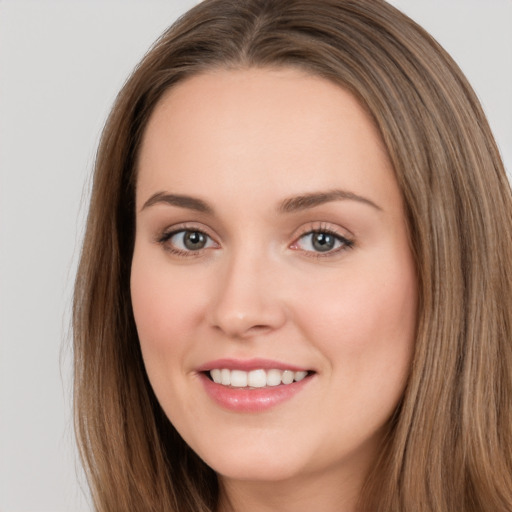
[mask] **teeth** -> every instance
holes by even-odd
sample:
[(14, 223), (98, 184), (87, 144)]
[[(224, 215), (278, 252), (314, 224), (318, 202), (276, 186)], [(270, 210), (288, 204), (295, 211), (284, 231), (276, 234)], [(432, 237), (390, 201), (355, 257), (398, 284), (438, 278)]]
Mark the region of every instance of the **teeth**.
[(291, 384), (294, 380), (294, 372), (293, 372), (289, 370), (285, 370), (283, 373), (282, 378), (282, 383), (285, 384)]
[(226, 369), (222, 369), (221, 372), (221, 384), (226, 385), (230, 385), (231, 383), (231, 379), (230, 374), (231, 374), (230, 370)]
[(298, 382), (299, 381), (303, 380), (307, 375), (308, 372), (306, 371), (299, 371), (294, 373), (294, 380)]
[(266, 372), (263, 370), (253, 370), (248, 373), (248, 380), (247, 378), (248, 386), (251, 387), (258, 388), (266, 386), (267, 382)]
[(248, 376), (247, 372), (239, 370), (232, 370), (231, 373), (231, 383), (230, 381), (231, 386), (236, 387), (247, 387), (248, 377)]
[(271, 369), (266, 372), (266, 384), (269, 386), (276, 386), (281, 384), (282, 380), (282, 371), (275, 369)]
[(210, 371), (210, 374), (212, 378), (215, 383), (220, 384), (222, 381), (222, 371), (219, 369), (215, 369)]
[(260, 388), (270, 386), (286, 385), (303, 380), (307, 375), (308, 371), (298, 371), (271, 369), (269, 370), (259, 369), (248, 372), (240, 370), (218, 369), (211, 369), (210, 376), (215, 383), (239, 388)]

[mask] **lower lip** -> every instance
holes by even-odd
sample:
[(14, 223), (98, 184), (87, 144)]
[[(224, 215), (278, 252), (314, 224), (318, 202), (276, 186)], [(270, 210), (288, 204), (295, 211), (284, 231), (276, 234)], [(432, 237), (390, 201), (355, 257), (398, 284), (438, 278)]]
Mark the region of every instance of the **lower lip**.
[(290, 399), (302, 390), (308, 384), (313, 376), (309, 376), (300, 381), (285, 385), (281, 385), (273, 387), (257, 388), (250, 389), (244, 388), (234, 388), (215, 383), (204, 374), (200, 374), (200, 378), (206, 392), (212, 400), (222, 407), (226, 409), (238, 412), (262, 412), (272, 408)]

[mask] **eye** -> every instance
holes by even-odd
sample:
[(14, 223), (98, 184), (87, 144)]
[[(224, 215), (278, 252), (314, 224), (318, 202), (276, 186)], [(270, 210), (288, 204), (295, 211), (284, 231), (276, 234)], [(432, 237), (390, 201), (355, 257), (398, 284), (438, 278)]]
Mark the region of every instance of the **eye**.
[(203, 249), (214, 248), (218, 246), (210, 236), (200, 230), (194, 229), (179, 229), (181, 230), (172, 231), (164, 234), (159, 241), (161, 243), (170, 251), (174, 253), (180, 254), (196, 252), (203, 250)]
[(353, 247), (353, 241), (329, 230), (315, 230), (306, 233), (299, 238), (291, 247), (293, 249), (297, 249), (308, 252), (323, 254), (337, 253), (339, 251)]

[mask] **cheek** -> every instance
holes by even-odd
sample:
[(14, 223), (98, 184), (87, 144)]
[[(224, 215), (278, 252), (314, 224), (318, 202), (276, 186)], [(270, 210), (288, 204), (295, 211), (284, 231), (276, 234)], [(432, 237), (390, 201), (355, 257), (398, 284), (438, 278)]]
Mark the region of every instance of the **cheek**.
[(134, 316), (141, 347), (148, 374), (152, 374), (156, 369), (161, 367), (162, 371), (170, 364), (176, 365), (181, 359), (180, 355), (189, 343), (193, 326), (197, 324), (204, 308), (204, 292), (202, 293), (187, 280), (184, 273), (179, 270), (172, 272), (167, 264), (160, 262), (158, 258), (149, 261), (135, 251), (133, 260), (131, 275), (131, 295)]
[(389, 379), (387, 375), (391, 369), (398, 382), (403, 382), (404, 375), (408, 372), (415, 339), (417, 299), (416, 281), (413, 263), (409, 259), (400, 264), (396, 264), (397, 258), (390, 258), (387, 263), (381, 260), (379, 265), (372, 264), (364, 265), (335, 279), (324, 282), (323, 286), (309, 287), (315, 291), (301, 307), (298, 315), (309, 338), (315, 341), (320, 350), (329, 354), (332, 365), (344, 366), (344, 375), (352, 382), (361, 382), (364, 376), (371, 382), (374, 377), (384, 380)]

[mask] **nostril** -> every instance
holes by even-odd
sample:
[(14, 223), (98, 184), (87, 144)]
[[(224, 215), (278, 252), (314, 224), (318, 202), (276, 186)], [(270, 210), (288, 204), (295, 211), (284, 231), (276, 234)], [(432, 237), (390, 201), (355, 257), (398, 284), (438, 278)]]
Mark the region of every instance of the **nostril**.
[(219, 324), (211, 326), (217, 331), (221, 331), (233, 339), (244, 339), (253, 336), (263, 335), (273, 330), (272, 325), (260, 324), (250, 325), (250, 322), (241, 321), (243, 322), (227, 322), (223, 324)]
[(250, 328), (249, 331), (265, 331), (269, 329), (270, 329), (270, 327), (266, 325), (255, 325)]

